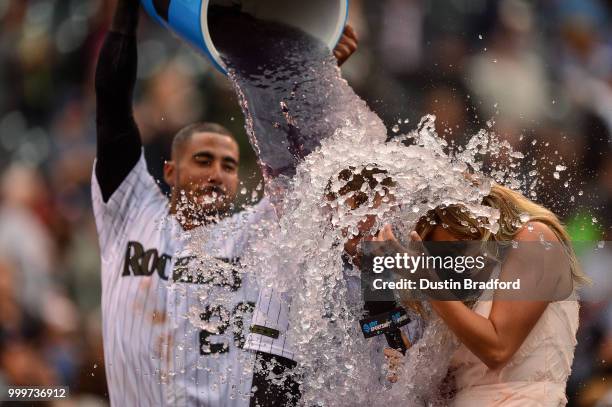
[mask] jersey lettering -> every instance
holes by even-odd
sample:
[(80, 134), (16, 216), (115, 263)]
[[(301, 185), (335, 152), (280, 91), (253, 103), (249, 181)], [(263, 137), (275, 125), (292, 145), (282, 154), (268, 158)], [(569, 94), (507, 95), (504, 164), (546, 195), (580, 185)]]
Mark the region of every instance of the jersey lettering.
[(163, 254), (160, 256), (157, 249), (150, 249), (145, 251), (142, 244), (134, 241), (130, 241), (127, 246), (122, 277), (133, 276), (151, 276), (156, 272), (161, 279), (168, 280), (168, 276), (165, 271), (167, 263), (173, 258), (169, 255)]

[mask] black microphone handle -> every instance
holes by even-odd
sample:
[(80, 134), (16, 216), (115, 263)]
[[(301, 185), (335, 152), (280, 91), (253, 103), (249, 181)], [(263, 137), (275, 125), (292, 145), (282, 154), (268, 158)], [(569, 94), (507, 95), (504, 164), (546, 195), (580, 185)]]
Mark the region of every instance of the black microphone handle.
[(392, 348), (399, 351), (404, 355), (406, 354), (407, 348), (402, 338), (400, 329), (395, 329), (384, 334), (386, 338), (388, 345)]

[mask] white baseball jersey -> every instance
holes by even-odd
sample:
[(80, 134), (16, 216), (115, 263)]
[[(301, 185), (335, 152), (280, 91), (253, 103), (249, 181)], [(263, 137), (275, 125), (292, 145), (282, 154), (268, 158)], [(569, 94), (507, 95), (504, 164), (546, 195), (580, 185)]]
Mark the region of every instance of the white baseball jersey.
[(295, 360), (295, 353), (294, 346), (287, 337), (287, 331), (290, 327), (289, 322), (289, 316), (291, 297), (286, 293), (281, 293), (269, 288), (262, 288), (259, 293), (252, 319), (252, 328), (247, 336), (245, 345), (245, 349), (262, 352)]
[(168, 312), (170, 323), (168, 336), (173, 344), (170, 359), (171, 366), (168, 387), (168, 402), (173, 405), (233, 406), (249, 406), (252, 387), (254, 353), (243, 350), (246, 335), (251, 324), (251, 318), (258, 292), (253, 276), (244, 274), (240, 268), (240, 259), (251, 238), (251, 233), (263, 219), (274, 216), (271, 205), (265, 199), (255, 207), (220, 222), (213, 228), (201, 228), (191, 236), (190, 241), (177, 258), (169, 291)]
[[(216, 335), (220, 330), (208, 321), (226, 315), (218, 307), (230, 304), (235, 306), (231, 315), (226, 332), (235, 331), (238, 338), (239, 321), (248, 319), (258, 292), (253, 284), (232, 282), (231, 289), (226, 290), (228, 282), (216, 279), (192, 283), (171, 281), (187, 274), (191, 263), (198, 264), (189, 251), (207, 255), (204, 262), (209, 269), (200, 268), (207, 277), (220, 265), (232, 266), (248, 242), (247, 227), (268, 212), (264, 209), (257, 209), (233, 216), (211, 228), (210, 237), (201, 249), (191, 250), (199, 243), (180, 238), (185, 234), (176, 220), (168, 215), (169, 203), (147, 170), (143, 155), (107, 203), (103, 201), (95, 173), (92, 178), (92, 196), (102, 258), (102, 306), (104, 353), (110, 400), (113, 406), (162, 406), (169, 405), (248, 406), (248, 397), (238, 397), (250, 392), (251, 378), (247, 373), (252, 367), (252, 353), (240, 350), (241, 340), (230, 341)], [(195, 328), (187, 314), (191, 311), (201, 313), (204, 327)], [(222, 294), (226, 297), (201, 297), (202, 289)], [(265, 200), (256, 208), (270, 208)], [(211, 343), (208, 350), (200, 345)], [(249, 322), (242, 322), (246, 330)]]
[(172, 255), (176, 250), (175, 241), (169, 238), (174, 233), (170, 230), (176, 225), (162, 221), (168, 217), (168, 201), (146, 169), (145, 159), (142, 155), (139, 161), (106, 203), (102, 199), (101, 191), (94, 172), (92, 179), (92, 196), (101, 254), (103, 339), (107, 380), (111, 404), (115, 406), (139, 406), (164, 405), (163, 389), (160, 385), (162, 379), (167, 373), (162, 338), (166, 322), (167, 282), (172, 270)]

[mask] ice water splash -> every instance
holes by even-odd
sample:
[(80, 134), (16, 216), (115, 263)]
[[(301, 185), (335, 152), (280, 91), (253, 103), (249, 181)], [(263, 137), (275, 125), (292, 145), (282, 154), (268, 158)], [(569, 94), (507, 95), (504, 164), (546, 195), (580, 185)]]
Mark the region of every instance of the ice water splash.
[(391, 390), (385, 383), (382, 352), (384, 343), (364, 339), (358, 324), (364, 308), (355, 256), (349, 255), (351, 244), (375, 233), (388, 223), (394, 225), (401, 239), (405, 240), (417, 221), (430, 210), (442, 205), (462, 205), (483, 222), (481, 226), (497, 231), (497, 210), (481, 205), (482, 199), (489, 193), (492, 179), (475, 171), (484, 157), (498, 155), (499, 148), (486, 149), (496, 144), (492, 136), (485, 148), (480, 146), (483, 135), (479, 133), (460, 153), (449, 153), (447, 144), (434, 132), (434, 116), (426, 116), (414, 132), (387, 142), (378, 134), (371, 138), (358, 136), (363, 132), (371, 135), (373, 130), (350, 125), (339, 127), (334, 136), (322, 141), (320, 148), (308, 156), (298, 167), (287, 194), (279, 222), (267, 232), (248, 262), (249, 269), (257, 275), (261, 286), (292, 295), (290, 336), (295, 345), (304, 378), (302, 399), (307, 406), (316, 402), (328, 405), (384, 404), (401, 401), (409, 403), (419, 400), (434, 401), (457, 343), (446, 327), (431, 313), (422, 316), (413, 313), (413, 318), (423, 318), (428, 321), (423, 337), (409, 354), (408, 361), (410, 365)]
[[(320, 141), (333, 135), (338, 128), (348, 123), (363, 130), (363, 134), (353, 134), (353, 137), (365, 137), (367, 129), (370, 138), (377, 136), (384, 140), (386, 131), (382, 122), (354, 92), (341, 76), (337, 63), (327, 45), (315, 38), (295, 28), (278, 23), (258, 20), (233, 8), (223, 7), (211, 7), (209, 11), (209, 24), (211, 28), (211, 37), (227, 65), (245, 116), (247, 132), (267, 182), (268, 192), (272, 190), (271, 186), (281, 184), (294, 175), (297, 164), (320, 145)], [(352, 102), (345, 105), (342, 101)]]
[[(258, 21), (233, 9), (214, 9), (210, 13), (213, 40), (230, 69), (230, 75), (245, 114), (247, 130), (267, 182), (267, 192), (277, 196), (279, 220), (257, 227), (258, 242), (243, 260), (243, 272), (257, 280), (260, 286), (292, 297), (289, 339), (294, 344), (302, 377), (302, 404), (333, 406), (444, 403), (438, 391), (458, 343), (446, 326), (425, 307), (423, 313), (410, 311), (413, 318), (426, 321), (423, 336), (408, 353), (405, 367), (397, 384), (390, 386), (385, 380), (383, 350), (386, 344), (363, 338), (358, 323), (364, 308), (359, 281), (358, 255), (352, 252), (360, 240), (377, 232), (385, 223), (393, 224), (400, 240), (405, 239), (418, 219), (440, 205), (462, 205), (494, 233), (497, 229), (498, 211), (480, 205), (494, 180), (517, 189), (522, 186), (517, 175), (521, 155), (487, 129), (478, 133), (464, 146), (453, 150), (435, 133), (435, 116), (425, 116), (413, 132), (386, 142), (387, 131), (384, 125), (341, 77), (330, 50), (317, 40), (290, 27)], [(482, 165), (488, 158), (493, 164), (489, 169)], [(198, 322), (196, 309), (192, 316)]]

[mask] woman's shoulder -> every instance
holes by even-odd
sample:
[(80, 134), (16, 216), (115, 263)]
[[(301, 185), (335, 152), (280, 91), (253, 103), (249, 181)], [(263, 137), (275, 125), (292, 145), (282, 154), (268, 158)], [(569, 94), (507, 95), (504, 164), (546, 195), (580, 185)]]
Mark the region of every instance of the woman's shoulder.
[(552, 229), (547, 225), (540, 221), (530, 221), (521, 227), (515, 237), (515, 240), (520, 241), (535, 241), (558, 242), (559, 239)]

